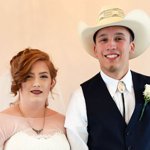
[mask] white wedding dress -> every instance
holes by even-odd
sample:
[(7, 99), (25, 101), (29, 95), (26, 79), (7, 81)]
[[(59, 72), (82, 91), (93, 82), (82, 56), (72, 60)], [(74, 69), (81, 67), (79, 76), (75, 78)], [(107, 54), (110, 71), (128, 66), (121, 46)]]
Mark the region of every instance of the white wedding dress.
[(18, 132), (9, 139), (5, 144), (4, 150), (70, 150), (70, 148), (67, 140), (65, 135), (62, 133), (55, 133), (54, 135), (46, 136), (32, 136), (27, 134), (23, 132)]
[(46, 124), (45, 128), (41, 134), (36, 134), (28, 124), (25, 119), (21, 117), (11, 116), (5, 114), (1, 114), (0, 112), (0, 142), (1, 148), (0, 150), (70, 150), (70, 146), (68, 142), (62, 126), (59, 122), (61, 121), (60, 117), (56, 117), (58, 116), (56, 115), (52, 117), (47, 117), (46, 120), (47, 124)]

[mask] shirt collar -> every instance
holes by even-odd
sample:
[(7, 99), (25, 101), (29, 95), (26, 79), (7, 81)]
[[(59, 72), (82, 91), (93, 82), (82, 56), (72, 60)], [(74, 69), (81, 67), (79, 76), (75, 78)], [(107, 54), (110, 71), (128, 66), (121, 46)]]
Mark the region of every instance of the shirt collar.
[[(109, 91), (111, 96), (113, 97), (116, 91), (119, 80), (114, 79), (108, 76), (103, 72), (101, 71), (100, 73), (102, 78), (104, 81)], [(132, 91), (133, 85), (131, 72), (132, 71), (128, 70), (127, 74), (120, 80), (124, 82), (126, 86), (126, 90), (130, 92)]]

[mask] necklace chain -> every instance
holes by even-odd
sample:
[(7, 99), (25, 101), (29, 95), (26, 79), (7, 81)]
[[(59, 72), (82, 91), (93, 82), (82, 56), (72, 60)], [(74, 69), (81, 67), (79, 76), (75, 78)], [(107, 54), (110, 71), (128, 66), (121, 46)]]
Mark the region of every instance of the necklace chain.
[[(40, 134), (44, 129), (45, 121), (45, 109), (44, 111), (43, 123), (43, 127), (42, 128), (38, 130), (32, 127), (28, 120), (26, 119), (27, 122), (34, 132), (36, 132), (36, 134)], [(21, 109), (19, 103), (18, 105), (18, 109), (20, 113), (24, 118), (28, 118), (26, 117), (25, 116), (22, 110)]]

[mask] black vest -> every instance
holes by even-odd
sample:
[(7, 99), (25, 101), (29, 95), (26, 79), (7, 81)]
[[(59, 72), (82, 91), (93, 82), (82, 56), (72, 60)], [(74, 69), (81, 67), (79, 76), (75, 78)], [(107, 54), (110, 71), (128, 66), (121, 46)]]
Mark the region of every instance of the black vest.
[(88, 121), (88, 131), (89, 135), (88, 139), (88, 143), (89, 150), (132, 150), (130, 149), (137, 150), (150, 150), (150, 104), (147, 105), (145, 110), (144, 115), (141, 121), (139, 121), (140, 115), (143, 107), (144, 101), (143, 93), (145, 84), (150, 84), (150, 77), (146, 76), (133, 72), (132, 71), (132, 76), (134, 88), (136, 103), (135, 109), (131, 118), (127, 126), (122, 116), (110, 94), (106, 86), (99, 73), (95, 76), (81, 85), (85, 99)]

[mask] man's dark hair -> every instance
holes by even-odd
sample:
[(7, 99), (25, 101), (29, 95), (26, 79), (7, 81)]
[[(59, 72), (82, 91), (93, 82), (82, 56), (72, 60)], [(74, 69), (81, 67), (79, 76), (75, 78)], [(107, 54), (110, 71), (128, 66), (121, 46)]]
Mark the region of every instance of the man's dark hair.
[[(135, 37), (133, 31), (130, 29), (126, 27), (125, 28), (129, 31), (130, 35), (130, 41), (133, 41)], [(99, 31), (100, 30), (102, 29), (100, 29), (96, 31), (93, 36), (93, 40), (95, 44), (96, 42), (96, 38), (97, 34)], [(123, 25), (123, 27), (124, 27), (124, 26)]]

